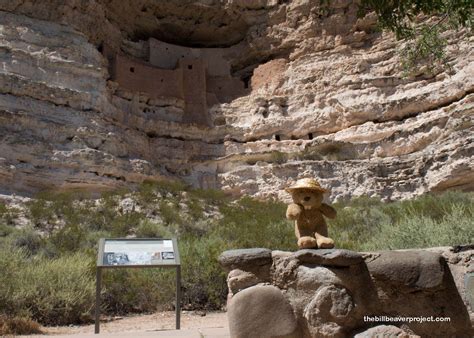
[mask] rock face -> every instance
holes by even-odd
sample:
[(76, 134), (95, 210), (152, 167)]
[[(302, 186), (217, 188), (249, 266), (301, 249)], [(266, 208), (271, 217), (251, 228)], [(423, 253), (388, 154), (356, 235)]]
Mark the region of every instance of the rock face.
[[(235, 0), (163, 1), (42, 1), (13, 0), (0, 2), (0, 192), (30, 194), (43, 189), (74, 189), (103, 190), (137, 183), (147, 179), (178, 178), (200, 188), (220, 188), (234, 193), (288, 198), (282, 189), (300, 177), (317, 176), (325, 187), (331, 188), (331, 200), (364, 194), (390, 199), (406, 198), (426, 192), (455, 188), (470, 190), (474, 188), (473, 134), (474, 67), (473, 38), (454, 32), (449, 33), (448, 55), (452, 72), (422, 73), (403, 78), (395, 50), (400, 46), (391, 35), (377, 32), (373, 15), (357, 18), (357, 5), (349, 0), (331, 2), (328, 10), (321, 10), (318, 1)], [(150, 56), (149, 39), (153, 41), (193, 48), (212, 60), (224, 59), (231, 72), (227, 76), (248, 88), (237, 93), (218, 84), (226, 82), (218, 76), (208, 78), (207, 84), (213, 93), (226, 98), (199, 97), (208, 106), (205, 116), (187, 118), (191, 106), (184, 96), (152, 96), (112, 81), (107, 58), (103, 54), (106, 47), (141, 64), (162, 56)], [(211, 53), (224, 53), (218, 57)]]
[[(228, 313), (229, 325), (232, 337), (347, 337), (351, 336), (364, 337), (386, 336), (401, 337), (433, 336), (433, 332), (442, 337), (470, 337), (473, 332), (468, 310), (469, 306), (461, 296), (456, 283), (451, 272), (452, 267), (443, 256), (449, 255), (458, 257), (474, 256), (474, 251), (464, 252), (461, 256), (446, 248), (442, 249), (391, 251), (358, 254), (350, 251), (334, 249), (324, 250), (305, 250), (290, 252), (272, 251), (270, 261), (266, 258), (268, 253), (262, 249), (251, 249), (227, 251), (220, 256), (220, 263), (229, 273), (228, 284), (229, 288)], [(257, 272), (269, 271), (268, 275)], [(449, 321), (440, 320), (448, 317)]]

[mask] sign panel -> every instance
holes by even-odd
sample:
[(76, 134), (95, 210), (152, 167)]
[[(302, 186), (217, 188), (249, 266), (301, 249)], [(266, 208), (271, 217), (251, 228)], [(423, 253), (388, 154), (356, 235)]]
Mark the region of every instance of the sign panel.
[(99, 249), (98, 266), (106, 267), (135, 266), (150, 266), (173, 265), (179, 265), (179, 256), (175, 240), (171, 239), (103, 239), (99, 245)]
[(137, 239), (105, 239), (101, 238), (99, 242), (99, 246), (96, 273), (96, 293), (95, 316), (95, 332), (97, 335), (100, 331), (100, 305), (102, 274), (102, 269), (107, 268), (160, 267), (176, 268), (176, 329), (180, 329), (180, 325), (181, 297), (180, 293), (181, 287), (181, 270), (179, 252), (176, 239)]

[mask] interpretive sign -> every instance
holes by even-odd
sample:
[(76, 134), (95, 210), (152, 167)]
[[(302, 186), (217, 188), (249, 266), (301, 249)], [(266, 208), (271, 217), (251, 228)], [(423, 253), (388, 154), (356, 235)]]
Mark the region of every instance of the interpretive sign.
[(135, 268), (158, 267), (172, 267), (176, 268), (176, 329), (180, 329), (180, 296), (181, 272), (179, 252), (176, 239), (148, 239), (135, 238), (131, 239), (100, 239), (99, 244), (97, 266), (95, 324), (95, 333), (100, 333), (100, 295), (101, 289), (102, 269), (107, 268)]
[(100, 243), (104, 246), (99, 248), (99, 257), (98, 266), (147, 266), (174, 265), (179, 264), (179, 257), (176, 255), (173, 240), (133, 239), (106, 239)]

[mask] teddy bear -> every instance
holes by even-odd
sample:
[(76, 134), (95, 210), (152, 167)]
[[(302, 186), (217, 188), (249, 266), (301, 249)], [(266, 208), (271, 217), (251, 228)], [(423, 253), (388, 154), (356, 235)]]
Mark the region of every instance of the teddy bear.
[(292, 197), (293, 203), (289, 204), (286, 213), (287, 219), (295, 221), (295, 232), (298, 242), (297, 242), (299, 249), (322, 248), (334, 248), (334, 241), (328, 237), (328, 231), (326, 222), (324, 217), (332, 218), (336, 218), (336, 210), (329, 205), (323, 202), (323, 195), (327, 190), (321, 187), (317, 180), (310, 178), (305, 178), (297, 181), (296, 184), (285, 189)]

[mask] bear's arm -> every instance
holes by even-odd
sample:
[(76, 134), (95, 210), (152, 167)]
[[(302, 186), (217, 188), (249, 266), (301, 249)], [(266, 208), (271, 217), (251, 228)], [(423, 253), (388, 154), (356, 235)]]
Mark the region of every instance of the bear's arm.
[(302, 207), (297, 204), (293, 203), (289, 205), (286, 212), (286, 215), (287, 219), (291, 220), (295, 220), (298, 218), (302, 211)]
[(327, 204), (323, 203), (321, 204), (320, 210), (326, 217), (331, 218), (331, 219), (336, 217), (337, 213), (335, 209)]

